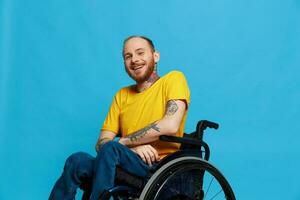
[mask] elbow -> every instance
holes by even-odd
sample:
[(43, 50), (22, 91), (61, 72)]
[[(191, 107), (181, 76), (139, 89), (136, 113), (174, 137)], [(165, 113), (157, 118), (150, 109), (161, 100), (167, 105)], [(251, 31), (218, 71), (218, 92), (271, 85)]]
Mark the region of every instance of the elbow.
[(179, 130), (179, 124), (175, 123), (169, 123), (167, 133), (165, 134), (169, 135), (173, 135), (173, 136), (177, 134)]

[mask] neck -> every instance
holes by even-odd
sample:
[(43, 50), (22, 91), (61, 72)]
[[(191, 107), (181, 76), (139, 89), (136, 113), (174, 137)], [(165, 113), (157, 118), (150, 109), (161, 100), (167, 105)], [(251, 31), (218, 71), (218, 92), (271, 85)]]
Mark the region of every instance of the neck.
[(160, 78), (157, 73), (156, 71), (153, 71), (149, 78), (147, 78), (149, 79), (141, 83), (137, 83), (136, 88), (137, 92), (141, 92), (144, 91), (150, 87)]

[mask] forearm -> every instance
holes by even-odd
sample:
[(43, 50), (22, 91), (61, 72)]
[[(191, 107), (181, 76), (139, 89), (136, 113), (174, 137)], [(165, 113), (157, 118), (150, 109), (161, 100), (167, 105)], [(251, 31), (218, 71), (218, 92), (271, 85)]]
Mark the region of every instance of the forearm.
[(97, 141), (95, 148), (97, 152), (98, 152), (101, 146), (107, 142), (108, 142), (114, 139), (116, 134), (110, 131), (101, 131), (100, 135)]
[(142, 129), (137, 131), (130, 135), (129, 136), (120, 138), (119, 142), (122, 144), (130, 147), (145, 144), (147, 144), (158, 140), (160, 135), (172, 135), (176, 134), (178, 130), (178, 126), (172, 124), (173, 122), (174, 121), (164, 118), (160, 120), (149, 125)]

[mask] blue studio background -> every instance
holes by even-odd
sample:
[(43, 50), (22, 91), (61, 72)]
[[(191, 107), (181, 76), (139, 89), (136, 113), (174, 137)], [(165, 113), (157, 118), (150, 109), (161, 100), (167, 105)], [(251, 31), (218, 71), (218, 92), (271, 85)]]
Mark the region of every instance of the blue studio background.
[(221, 126), (218, 131), (208, 130), (205, 139), (211, 146), (212, 153), (211, 160), (225, 175), (232, 185), (238, 200), (266, 199), (279, 200), (285, 199), (300, 200), (299, 180), (300, 176), (299, 170), (300, 110), (300, 0), (267, 0), (263, 1), (231, 0), (216, 0), (212, 1), (190, 0), (141, 1), (135, 0), (104, 1), (98, 0), (57, 0), (45, 1), (31, 0), (27, 1), (7, 0), (0, 0), (0, 167), (0, 200), (26, 199), (35, 200), (47, 199), (52, 186), (61, 173), (66, 158), (72, 153), (78, 151), (85, 151), (95, 155), (94, 146), (103, 121), (114, 94), (119, 88), (132, 83), (125, 72), (121, 55), (123, 38), (133, 34), (145, 35), (151, 37), (162, 55), (158, 68), (160, 76), (174, 69), (184, 71), (193, 94), (186, 128), (186, 132), (192, 132), (198, 119), (207, 119), (219, 122)]

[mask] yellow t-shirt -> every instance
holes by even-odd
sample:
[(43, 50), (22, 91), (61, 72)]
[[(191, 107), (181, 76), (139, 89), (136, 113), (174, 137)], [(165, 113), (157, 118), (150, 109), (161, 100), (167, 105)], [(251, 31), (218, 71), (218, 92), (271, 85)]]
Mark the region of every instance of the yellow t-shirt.
[[(107, 116), (103, 125), (102, 130), (108, 130), (116, 133), (121, 133), (122, 137), (127, 136), (149, 125), (150, 124), (163, 118), (165, 114), (166, 105), (169, 100), (176, 99), (185, 100), (188, 106), (190, 102), (190, 94), (187, 82), (182, 72), (176, 71), (172, 71), (155, 82), (151, 87), (144, 91), (139, 93), (135, 91), (134, 86), (124, 87), (116, 93)], [(179, 144), (159, 141), (157, 141), (150, 144), (158, 151), (161, 158), (179, 149)], [(177, 136), (183, 137), (184, 126), (186, 118), (187, 110), (186, 110), (177, 135)]]

